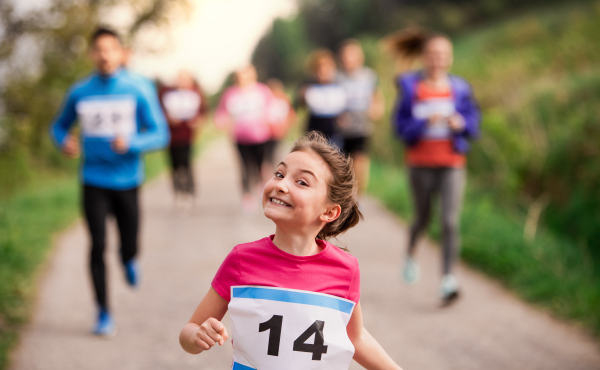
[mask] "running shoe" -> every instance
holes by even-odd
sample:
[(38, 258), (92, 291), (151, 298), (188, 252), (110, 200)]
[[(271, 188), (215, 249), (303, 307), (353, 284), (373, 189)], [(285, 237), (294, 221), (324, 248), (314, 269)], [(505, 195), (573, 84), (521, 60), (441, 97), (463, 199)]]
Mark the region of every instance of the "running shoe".
[(446, 306), (454, 302), (459, 296), (458, 282), (455, 277), (451, 274), (446, 274), (442, 280), (440, 291), (440, 296), (442, 300), (442, 305)]
[(115, 326), (112, 317), (108, 311), (104, 308), (100, 308), (98, 315), (96, 324), (93, 331), (94, 335), (107, 337), (112, 336), (116, 333)]
[(414, 284), (418, 281), (419, 277), (419, 267), (416, 261), (411, 257), (407, 255), (402, 273), (403, 280), (410, 285)]
[(137, 287), (139, 284), (139, 266), (136, 260), (132, 259), (130, 260), (124, 264), (126, 279), (129, 285), (133, 287)]

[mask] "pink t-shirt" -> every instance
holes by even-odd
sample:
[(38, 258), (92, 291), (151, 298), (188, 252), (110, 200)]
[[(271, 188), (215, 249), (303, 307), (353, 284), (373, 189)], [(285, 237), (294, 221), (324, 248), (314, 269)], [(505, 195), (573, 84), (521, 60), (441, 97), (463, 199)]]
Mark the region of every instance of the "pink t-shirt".
[(357, 258), (325, 241), (317, 240), (318, 245), (323, 248), (318, 254), (310, 256), (297, 256), (286, 253), (272, 243), (273, 235), (254, 242), (236, 245), (221, 265), (212, 282), (212, 286), (220, 296), (229, 301), (231, 300), (231, 286), (261, 286), (300, 290), (327, 294), (350, 300), (358, 304), (360, 296), (360, 274)]
[(227, 122), (232, 122), (234, 129), (234, 135), (236, 142), (243, 144), (258, 144), (263, 143), (269, 140), (271, 135), (270, 126), (270, 111), (273, 100), (273, 95), (270, 89), (265, 85), (261, 83), (255, 83), (254, 85), (241, 88), (237, 86), (233, 86), (226, 89), (220, 101), (215, 113), (215, 122), (218, 126), (222, 126)]

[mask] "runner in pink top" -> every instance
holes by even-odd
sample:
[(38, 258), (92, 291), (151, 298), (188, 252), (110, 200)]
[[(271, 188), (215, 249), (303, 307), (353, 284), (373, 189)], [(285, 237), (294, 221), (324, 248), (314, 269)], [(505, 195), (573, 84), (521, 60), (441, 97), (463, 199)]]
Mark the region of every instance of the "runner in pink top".
[(235, 71), (235, 85), (226, 89), (222, 96), (215, 113), (215, 124), (220, 128), (228, 131), (238, 148), (242, 164), (243, 210), (251, 214), (257, 207), (258, 202), (252, 194), (253, 188), (261, 189), (264, 183), (261, 172), (265, 155), (265, 147), (271, 136), (271, 131), (269, 119), (270, 108), (273, 100), (273, 95), (267, 86), (257, 81), (257, 75), (254, 66), (250, 65)]
[(363, 326), (360, 298), (360, 274), (357, 259), (344, 250), (324, 241), (340, 234), (357, 224), (362, 217), (356, 199), (357, 185), (351, 159), (330, 144), (321, 133), (311, 132), (296, 142), (290, 154), (279, 164), (273, 177), (264, 187), (263, 196), (264, 215), (276, 224), (275, 234), (257, 241), (238, 245), (230, 252), (216, 274), (211, 287), (180, 334), (180, 344), (185, 351), (195, 354), (208, 350), (216, 344), (223, 345), (230, 335), (221, 321), (225, 313), (229, 312), (233, 340), (233, 370), (347, 370), (352, 359), (367, 369), (400, 369)]

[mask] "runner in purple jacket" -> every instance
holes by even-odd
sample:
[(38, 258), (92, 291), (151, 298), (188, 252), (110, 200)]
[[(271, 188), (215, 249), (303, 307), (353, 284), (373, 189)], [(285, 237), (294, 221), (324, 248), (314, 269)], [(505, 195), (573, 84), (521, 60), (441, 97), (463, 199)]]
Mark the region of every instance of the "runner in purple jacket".
[(414, 61), (417, 57), (422, 60), (423, 71), (411, 71), (396, 78), (400, 96), (392, 123), (395, 130), (406, 146), (405, 160), (407, 164), (415, 209), (415, 219), (411, 227), (406, 258), (402, 273), (403, 279), (411, 285), (418, 280), (419, 270), (415, 257), (415, 250), (418, 239), (429, 223), (433, 198), (439, 192), (441, 196), (443, 275), (440, 292), (443, 305), (453, 302), (459, 295), (458, 283), (451, 270), (459, 252), (459, 223), (465, 183), (466, 154), (469, 150), (469, 140), (479, 137), (480, 112), (469, 84), (463, 79), (448, 73), (452, 63), (452, 43), (446, 36), (411, 27), (388, 38), (393, 51), (404, 60)]

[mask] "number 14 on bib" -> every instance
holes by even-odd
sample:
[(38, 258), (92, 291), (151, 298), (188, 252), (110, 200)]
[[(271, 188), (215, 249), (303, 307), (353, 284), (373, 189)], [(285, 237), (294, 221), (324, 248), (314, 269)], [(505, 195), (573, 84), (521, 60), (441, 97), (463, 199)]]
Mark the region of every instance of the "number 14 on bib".
[(330, 295), (304, 291), (268, 287), (241, 286), (233, 287), (229, 309), (232, 325), (234, 356), (233, 370), (261, 370), (348, 369), (354, 353), (354, 348), (346, 333), (346, 328), (354, 307), (354, 302)]

